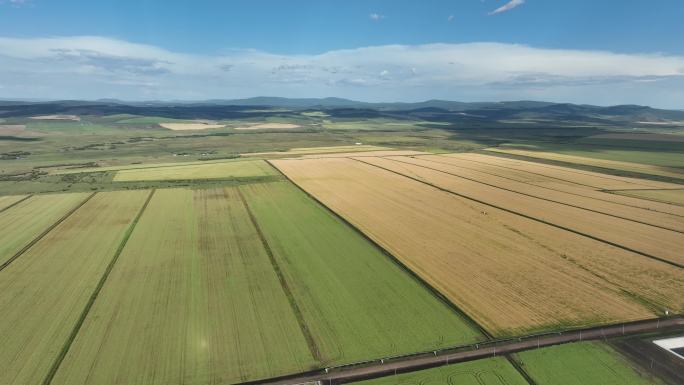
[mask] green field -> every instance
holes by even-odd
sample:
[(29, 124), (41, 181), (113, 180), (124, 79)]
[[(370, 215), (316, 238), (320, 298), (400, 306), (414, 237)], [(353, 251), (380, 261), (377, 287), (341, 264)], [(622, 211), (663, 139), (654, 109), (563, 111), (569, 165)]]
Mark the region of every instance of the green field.
[(608, 346), (598, 342), (582, 342), (529, 351), (517, 354), (517, 359), (525, 370), (538, 385), (646, 385), (663, 384), (658, 380), (640, 372), (629, 362), (617, 352)]
[(66, 343), (96, 286), (115, 253), (130, 224), (142, 206), (147, 195), (146, 191), (101, 193), (94, 197), (0, 273), (0, 340), (2, 344), (0, 351), (0, 383), (6, 385), (41, 385)]
[(288, 182), (251, 185), (240, 187), (264, 234), (301, 310), (321, 354), (322, 362), (338, 364), (468, 343), (482, 338), (477, 332), (361, 236)]
[(239, 161), (216, 163), (197, 165), (184, 165), (178, 166), (143, 169), (138, 169), (122, 170), (117, 172), (114, 178), (114, 182), (141, 181), (178, 180), (211, 179), (224, 179), (272, 176), (277, 174), (275, 170), (269, 165), (263, 161), (259, 160), (253, 161)]
[[(528, 385), (528, 383), (505, 358), (492, 358), (462, 363), (411, 373), (396, 375), (373, 380), (358, 382), (357, 385)], [(557, 385), (567, 385), (564, 383), (553, 383)]]
[(0, 265), (8, 261), (18, 252), (70, 211), (87, 198), (88, 194), (78, 193), (71, 194), (58, 194), (34, 196), (0, 213), (0, 261)]
[(0, 212), (1, 212), (5, 210), (9, 207), (15, 204), (26, 197), (27, 196), (20, 195), (16, 195), (18, 196), (0, 196)]
[(242, 202), (234, 189), (200, 190), (169, 189), (157, 191), (143, 215), (52, 383), (57, 384), (184, 384), (231, 383), (305, 370), (315, 365), (296, 319)]
[[(131, 383), (158, 384), (181, 383), (188, 384), (231, 383), (281, 375), (328, 365), (471, 342), (482, 338), (475, 331), (364, 239), (287, 182), (281, 182), (220, 189), (194, 190), (175, 189), (158, 190), (144, 213), (55, 377), (53, 384), (112, 384)], [(259, 224), (259, 230), (255, 227), (243, 197)], [(264, 246), (260, 233), (269, 245)]]

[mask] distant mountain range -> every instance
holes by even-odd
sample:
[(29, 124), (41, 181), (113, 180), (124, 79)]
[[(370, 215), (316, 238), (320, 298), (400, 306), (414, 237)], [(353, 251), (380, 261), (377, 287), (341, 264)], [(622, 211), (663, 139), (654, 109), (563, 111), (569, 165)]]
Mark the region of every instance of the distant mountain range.
[[(0, 118), (21, 117), (50, 114), (103, 115), (124, 113), (129, 114), (187, 119), (194, 118), (219, 119), (236, 119), (256, 116), (254, 111), (267, 116), (283, 116), (308, 110), (324, 110), (333, 117), (346, 118), (362, 118), (387, 117), (458, 123), (492, 123), (503, 124), (527, 122), (531, 124), (558, 123), (577, 123), (603, 125), (632, 123), (684, 127), (684, 111), (658, 109), (645, 106), (627, 105), (604, 107), (599, 106), (531, 101), (482, 102), (471, 103), (441, 100), (431, 100), (413, 103), (370, 103), (338, 98), (304, 98), (256, 97), (247, 99), (193, 101), (160, 101), (128, 102), (111, 99), (92, 101), (71, 100), (38, 102), (30, 101), (0, 101)], [(282, 109), (295, 110), (289, 112)]]

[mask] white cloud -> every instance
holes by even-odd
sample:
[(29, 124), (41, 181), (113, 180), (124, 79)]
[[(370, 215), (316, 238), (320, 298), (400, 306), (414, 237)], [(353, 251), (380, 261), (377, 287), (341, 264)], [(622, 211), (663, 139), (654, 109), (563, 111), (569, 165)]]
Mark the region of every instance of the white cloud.
[(511, 1), (489, 13), (489, 15), (493, 15), (505, 12), (513, 9), (525, 3), (525, 0), (511, 0)]
[(369, 16), (371, 20), (375, 21), (379, 21), (386, 18), (386, 16), (381, 14), (375, 13), (371, 13)]
[(677, 107), (675, 103), (684, 99), (684, 56), (657, 54), (624, 54), (609, 52), (534, 48), (529, 46), (494, 43), (392, 45), (330, 51), (318, 54), (283, 55), (254, 50), (236, 50), (220, 55), (200, 55), (175, 52), (153, 46), (100, 37), (81, 36), (46, 38), (0, 38), (0, 83), (5, 86), (0, 93), (1, 98), (89, 98), (114, 97), (126, 99), (203, 99), (244, 97), (262, 95), (293, 96), (340, 96), (368, 100), (413, 100), (435, 98), (471, 100), (524, 99), (528, 98), (589, 103), (635, 103)]

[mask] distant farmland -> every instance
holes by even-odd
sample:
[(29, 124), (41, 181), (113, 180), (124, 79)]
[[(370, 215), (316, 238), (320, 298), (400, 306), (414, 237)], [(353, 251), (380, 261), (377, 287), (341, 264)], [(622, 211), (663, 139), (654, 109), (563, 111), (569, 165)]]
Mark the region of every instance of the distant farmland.
[(274, 170), (266, 163), (260, 160), (252, 161), (231, 161), (216, 163), (171, 166), (165, 167), (131, 169), (118, 171), (114, 178), (114, 182), (137, 181), (181, 180), (208, 179), (224, 179), (239, 178), (258, 177), (274, 175)]
[(482, 335), (359, 235), (287, 182), (229, 188), (202, 190), (170, 189), (156, 191), (54, 376), (52, 384), (106, 384), (131, 383), (160, 384), (176, 383), (197, 384), (254, 380), (335, 364), (481, 341)]
[[(278, 160), (272, 162), (290, 178), (363, 231), (438, 289), (493, 334), (502, 336), (558, 328), (652, 317), (670, 309), (682, 312), (684, 302), (678, 294), (684, 290), (684, 275), (681, 268), (536, 220), (537, 215), (554, 215), (556, 209), (580, 220), (595, 213), (570, 214), (575, 208), (555, 203), (545, 211), (533, 211), (549, 203), (539, 199), (531, 206), (511, 192), (501, 191), (431, 170), (385, 158), (359, 158), (353, 159)], [(681, 241), (682, 234), (607, 216), (601, 235), (609, 234), (614, 223), (617, 232), (641, 225), (666, 244), (660, 250), (657, 242), (649, 244), (665, 259), (681, 260), (671, 245)], [(523, 210), (527, 217), (483, 203), (491, 202), (511, 210)], [(625, 241), (630, 245), (642, 235), (634, 232)], [(595, 235), (593, 227), (587, 226), (586, 231)], [(674, 220), (663, 214), (663, 222)], [(567, 216), (557, 216), (558, 220), (567, 221)], [(623, 239), (614, 234), (615, 243)], [(561, 222), (570, 227), (575, 223)], [(567, 169), (568, 176), (576, 174)]]

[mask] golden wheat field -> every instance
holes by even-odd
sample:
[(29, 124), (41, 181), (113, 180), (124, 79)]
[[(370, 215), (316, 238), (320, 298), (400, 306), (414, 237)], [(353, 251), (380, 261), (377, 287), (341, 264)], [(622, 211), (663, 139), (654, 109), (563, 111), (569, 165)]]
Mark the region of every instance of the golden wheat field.
[(524, 195), (430, 169), (385, 158), (364, 158), (358, 160), (387, 170), (418, 179), (463, 196), (528, 217), (556, 226), (600, 239), (647, 255), (684, 265), (684, 256), (678, 251), (684, 249), (684, 238), (681, 232), (674, 231), (561, 204), (531, 196)]
[(506, 335), (557, 328), (650, 317), (666, 308), (683, 309), (684, 302), (677, 293), (684, 289), (684, 275), (679, 268), (657, 261), (557, 228), (442, 191), (411, 179), (353, 159), (316, 159), (312, 160), (280, 160), (271, 162), (301, 187), (352, 223), (440, 291), (494, 335)]

